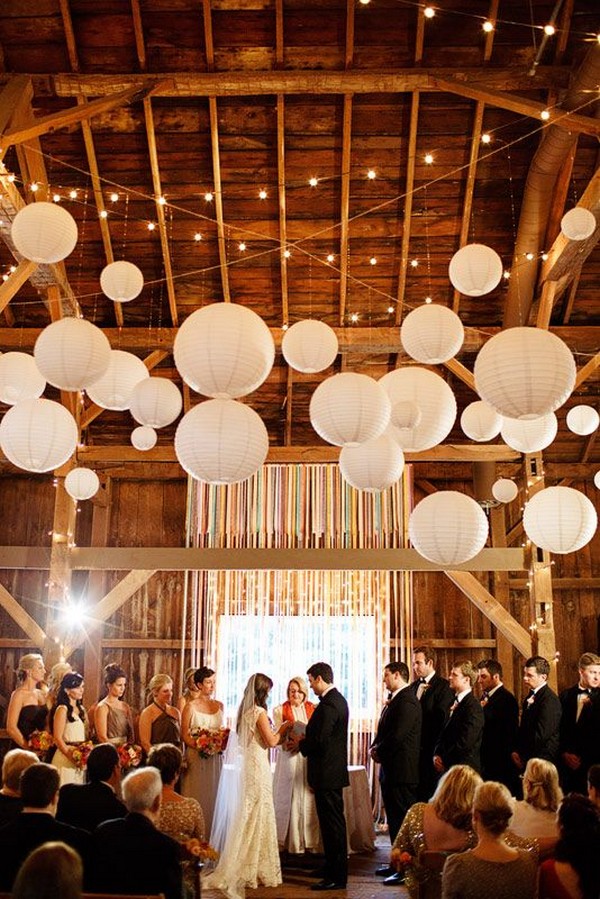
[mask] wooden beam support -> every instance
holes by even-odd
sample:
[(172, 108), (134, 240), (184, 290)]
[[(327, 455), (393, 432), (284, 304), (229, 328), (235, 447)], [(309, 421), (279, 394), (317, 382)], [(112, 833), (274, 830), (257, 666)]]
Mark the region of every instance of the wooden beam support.
[[(572, 241), (560, 233), (555, 240), (547, 255), (547, 259), (542, 264), (540, 272), (540, 279), (542, 283), (546, 281), (560, 281), (561, 290), (565, 289), (578, 272), (600, 239), (600, 227), (597, 226), (595, 231), (588, 239), (581, 241)], [(598, 168), (590, 180), (577, 205), (592, 212), (600, 222), (600, 168)]]
[(34, 645), (39, 648), (45, 647), (46, 639), (46, 633), (1, 583), (0, 586), (0, 605), (23, 631)]
[(583, 366), (577, 371), (574, 390), (578, 389), (600, 366), (600, 352), (594, 356)]
[(18, 265), (16, 269), (10, 276), (7, 281), (0, 283), (0, 311), (3, 311), (8, 305), (24, 283), (28, 280), (30, 276), (38, 267), (38, 263), (28, 260), (23, 259)]

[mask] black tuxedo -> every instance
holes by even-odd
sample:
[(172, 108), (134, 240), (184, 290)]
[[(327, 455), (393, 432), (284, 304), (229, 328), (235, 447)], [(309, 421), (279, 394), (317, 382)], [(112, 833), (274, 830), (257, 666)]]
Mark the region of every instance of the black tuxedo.
[(510, 756), (514, 749), (519, 721), (518, 701), (510, 691), (502, 685), (495, 689), (482, 707), (484, 715), (484, 728), (481, 749), (482, 774), (485, 780), (499, 781), (507, 786), (514, 796), (517, 789), (517, 772)]
[(484, 726), (484, 714), (480, 702), (470, 691), (461, 700), (452, 712), (441, 733), (433, 753), (441, 758), (446, 771), (454, 765), (459, 764), (468, 765), (478, 772), (482, 769), (480, 752)]
[(559, 698), (549, 686), (545, 685), (537, 690), (531, 703), (527, 698), (523, 700), (520, 725), (517, 735), (517, 751), (524, 765), (531, 758), (541, 758), (552, 762), (556, 764), (558, 760), (559, 744), (559, 733), (562, 710)]
[[(577, 719), (578, 697), (579, 689), (576, 685), (560, 693), (562, 713), (560, 725), (560, 762), (561, 784), (565, 792), (578, 792), (587, 795), (587, 772), (590, 766), (600, 762), (600, 691), (591, 689), (588, 700), (582, 707)], [(562, 753), (572, 753), (581, 759), (581, 766), (575, 770), (568, 767), (562, 757)]]
[(106, 783), (100, 781), (83, 785), (79, 784), (66, 784), (60, 788), (56, 819), (91, 832), (101, 823), (108, 820), (125, 817), (127, 813), (127, 807), (118, 798), (112, 788)]
[(406, 687), (401, 689), (383, 709), (371, 749), (380, 765), (379, 776), (382, 795), (388, 821), (391, 842), (393, 843), (407, 811), (410, 806), (417, 801), (416, 793), (419, 777), (419, 759), (422, 716), (421, 707), (413, 691)]
[(306, 727), (305, 737), (299, 744), (300, 751), (307, 759), (307, 780), (315, 795), (315, 801), (323, 842), (325, 858), (324, 879), (339, 884), (347, 884), (347, 839), (343, 805), (343, 788), (349, 784), (347, 765), (348, 722), (349, 715), (347, 702), (337, 689), (333, 688), (321, 697)]
[(10, 892), (17, 873), (25, 858), (35, 849), (48, 841), (62, 841), (74, 849), (81, 855), (85, 865), (89, 859), (90, 833), (57, 821), (51, 814), (44, 812), (21, 812), (17, 817), (0, 828), (0, 890)]
[[(420, 800), (427, 801), (433, 794), (438, 778), (433, 765), (434, 750), (441, 732), (448, 718), (450, 707), (454, 700), (454, 695), (447, 681), (435, 672), (421, 697), (420, 702), (422, 713), (422, 724), (419, 769), (419, 784), (417, 793)], [(410, 689), (417, 695), (419, 684), (418, 680), (410, 684)]]

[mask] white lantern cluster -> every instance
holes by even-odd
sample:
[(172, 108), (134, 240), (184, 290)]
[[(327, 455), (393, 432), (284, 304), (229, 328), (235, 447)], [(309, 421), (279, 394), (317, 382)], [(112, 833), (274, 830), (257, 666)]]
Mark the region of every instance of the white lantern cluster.
[(549, 446), (555, 438), (558, 430), (558, 423), (556, 415), (552, 412), (538, 419), (522, 420), (504, 418), (501, 430), (502, 438), (507, 445), (518, 452), (529, 453), (540, 451)]
[(534, 494), (525, 506), (523, 516), (523, 526), (528, 537), (536, 546), (553, 553), (564, 554), (577, 551), (589, 542), (597, 529), (597, 514), (593, 504), (582, 492), (569, 487), (556, 486), (546, 488)]
[(14, 405), (26, 399), (34, 399), (40, 397), (46, 387), (46, 381), (36, 365), (34, 357), (23, 352), (16, 351), (0, 354), (0, 401), (10, 405)]
[(464, 329), (460, 318), (450, 308), (436, 304), (426, 304), (411, 311), (403, 321), (400, 332), (401, 343), (409, 356), (419, 362), (426, 364), (442, 363), (454, 357), (464, 342)]
[(144, 283), (143, 275), (140, 269), (132, 263), (125, 260), (120, 260), (109, 264), (102, 270), (100, 277), (100, 283), (103, 293), (109, 298), (116, 302), (125, 303), (134, 299), (141, 293)]
[(92, 401), (103, 408), (119, 411), (128, 410), (131, 400), (133, 390), (140, 381), (149, 378), (149, 371), (141, 360), (131, 353), (120, 350), (111, 350), (108, 367), (104, 375), (88, 387), (88, 395)]
[(476, 243), (465, 246), (455, 253), (449, 265), (449, 278), (454, 288), (461, 293), (470, 296), (481, 296), (490, 292), (497, 286), (501, 279), (503, 271), (502, 261), (499, 255), (491, 248), (481, 244)]
[(328, 443), (339, 446), (356, 446), (377, 438), (383, 433), (389, 424), (391, 412), (391, 403), (381, 383), (365, 375), (357, 373), (340, 373), (327, 378), (317, 387), (312, 396), (309, 409), (311, 423), (316, 432)]
[(69, 256), (75, 247), (78, 235), (77, 225), (72, 215), (65, 209), (57, 204), (46, 202), (36, 202), (23, 207), (14, 218), (11, 229), (11, 238), (18, 252), (27, 259), (38, 263), (47, 264), (59, 262)]
[(409, 518), (409, 532), (410, 540), (421, 556), (430, 561), (449, 568), (468, 561), (478, 554), (484, 547), (488, 536), (488, 521), (481, 507), (474, 499), (456, 491), (440, 491), (426, 497), (417, 504)]
[(71, 470), (65, 478), (64, 486), (67, 493), (75, 500), (87, 500), (93, 497), (97, 492), (100, 486), (100, 482), (97, 474), (91, 469), (83, 467), (76, 467)]
[(46, 326), (37, 339), (34, 348), (34, 356), (37, 367), (48, 383), (63, 390), (74, 391), (84, 389), (98, 380), (105, 374), (109, 366), (111, 350), (110, 343), (102, 330), (87, 320), (70, 317), (58, 320)]
[(159, 428), (167, 426), (177, 418), (182, 408), (182, 398), (181, 393), (176, 384), (166, 378), (154, 377), (148, 377), (138, 382), (131, 393), (130, 410), (134, 419), (141, 424), (153, 428)]
[(405, 452), (418, 452), (434, 447), (447, 437), (453, 426), (457, 412), (456, 401), (451, 389), (442, 377), (426, 369), (415, 366), (408, 366), (390, 372), (382, 377), (379, 382), (390, 398), (392, 409), (399, 403), (409, 402), (421, 412), (413, 426), (400, 428), (391, 423), (389, 433)]
[(404, 467), (404, 454), (396, 442), (387, 433), (373, 440), (358, 446), (343, 446), (340, 452), (339, 463), (340, 471), (344, 479), (352, 486), (359, 490), (367, 492), (380, 492), (388, 488), (401, 478)]
[(285, 333), (282, 340), (282, 353), (289, 366), (297, 371), (305, 373), (314, 373), (322, 371), (329, 367), (335, 359), (339, 349), (337, 336), (334, 330), (324, 322), (312, 319), (296, 322)]
[(4, 416), (0, 424), (0, 446), (6, 457), (15, 465), (25, 470), (38, 473), (51, 471), (63, 465), (75, 451), (78, 433), (77, 424), (69, 411), (59, 403), (45, 399), (26, 399), (11, 408)]

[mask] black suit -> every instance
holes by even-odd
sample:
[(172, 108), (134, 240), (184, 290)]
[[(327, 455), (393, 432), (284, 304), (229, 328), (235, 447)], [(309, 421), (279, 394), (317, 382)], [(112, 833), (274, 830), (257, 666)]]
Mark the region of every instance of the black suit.
[[(577, 684), (559, 694), (562, 712), (560, 726), (560, 762), (561, 784), (565, 793), (576, 792), (587, 794), (587, 772), (590, 766), (600, 762), (600, 690), (590, 690), (588, 699), (582, 706), (579, 718), (577, 714), (579, 689)], [(562, 753), (572, 753), (581, 759), (581, 766), (575, 770), (567, 766), (562, 757)]]
[(482, 707), (484, 715), (484, 727), (481, 751), (482, 774), (485, 780), (497, 781), (506, 785), (514, 796), (517, 788), (517, 772), (510, 756), (514, 749), (519, 721), (518, 701), (510, 691), (502, 685), (494, 690)]
[(10, 892), (17, 873), (23, 861), (36, 848), (49, 841), (62, 841), (77, 851), (81, 856), (85, 864), (89, 859), (89, 848), (91, 837), (87, 832), (57, 821), (49, 812), (21, 812), (17, 817), (0, 828), (0, 890)]
[(108, 820), (125, 817), (127, 813), (126, 805), (119, 800), (114, 791), (108, 784), (100, 781), (83, 785), (79, 784), (66, 784), (60, 788), (56, 819), (91, 832), (101, 823)]
[(452, 712), (441, 733), (433, 753), (442, 759), (445, 771), (454, 765), (461, 764), (468, 765), (478, 772), (482, 769), (480, 752), (484, 725), (484, 715), (480, 702), (470, 691), (461, 700)]
[(403, 687), (383, 709), (371, 749), (380, 765), (379, 775), (381, 790), (389, 827), (390, 839), (393, 843), (407, 811), (409, 807), (417, 801), (416, 793), (419, 776), (419, 758), (422, 716), (421, 707), (413, 691)]
[(530, 758), (541, 758), (552, 762), (556, 764), (558, 760), (560, 723), (562, 710), (559, 698), (548, 685), (544, 685), (538, 689), (531, 702), (526, 698), (522, 704), (521, 719), (517, 736), (517, 751), (524, 766)]
[(343, 788), (349, 784), (347, 765), (348, 720), (349, 715), (347, 702), (337, 689), (333, 688), (322, 696), (307, 725), (304, 739), (299, 744), (300, 751), (307, 759), (307, 780), (315, 795), (315, 801), (323, 842), (325, 858), (324, 879), (339, 884), (347, 884), (347, 839), (343, 803)]
[[(434, 750), (441, 732), (448, 718), (450, 707), (454, 700), (454, 695), (447, 681), (435, 672), (422, 695), (420, 701), (422, 713), (422, 725), (419, 770), (419, 784), (417, 793), (419, 800), (427, 801), (433, 793), (438, 780), (438, 776), (433, 767), (433, 760)], [(409, 686), (416, 696), (419, 688), (419, 681), (415, 681)]]

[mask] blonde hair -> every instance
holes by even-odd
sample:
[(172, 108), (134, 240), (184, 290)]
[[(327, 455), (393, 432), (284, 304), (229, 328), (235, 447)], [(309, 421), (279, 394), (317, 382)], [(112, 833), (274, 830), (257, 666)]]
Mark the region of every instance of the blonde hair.
[(148, 693), (154, 694), (167, 684), (173, 684), (173, 679), (168, 675), (160, 672), (152, 677), (148, 685)]
[(482, 782), (480, 775), (468, 765), (454, 765), (441, 778), (434, 794), (430, 801), (438, 818), (459, 830), (469, 830), (472, 825), (472, 809), (475, 790)]
[(473, 803), (473, 811), (476, 812), (483, 827), (492, 834), (498, 836), (505, 832), (514, 812), (513, 800), (509, 791), (505, 785), (497, 782), (490, 781), (481, 784), (476, 788)]
[(295, 676), (290, 679), (287, 686), (286, 695), (289, 699), (289, 694), (290, 686), (294, 683), (297, 685), (300, 691), (303, 695), (303, 702), (305, 702), (308, 697), (308, 686), (305, 680), (300, 676)]
[(459, 670), (462, 676), (466, 677), (470, 680), (471, 688), (473, 688), (478, 680), (479, 670), (473, 666), (472, 661), (462, 661), (454, 664), (451, 668)]
[(28, 674), (39, 661), (43, 664), (43, 658), (41, 654), (37, 653), (29, 653), (21, 657), (18, 664), (17, 675), (19, 682), (24, 682), (26, 679)]
[(533, 807), (539, 810), (557, 811), (563, 796), (559, 783), (559, 778), (556, 766), (547, 760), (536, 758), (530, 758), (526, 766), (523, 779), (523, 792), (525, 801)]
[(29, 750), (24, 750), (20, 748), (16, 748), (8, 751), (4, 757), (2, 764), (2, 785), (16, 793), (20, 793), (20, 779), (21, 773), (32, 765), (39, 762), (37, 755)]
[(65, 675), (73, 670), (70, 663), (63, 661), (55, 664), (51, 669), (47, 682), (49, 697), (55, 699), (63, 679)]

